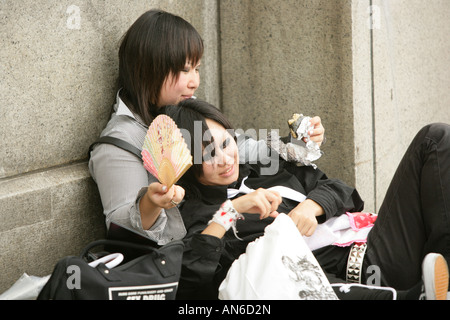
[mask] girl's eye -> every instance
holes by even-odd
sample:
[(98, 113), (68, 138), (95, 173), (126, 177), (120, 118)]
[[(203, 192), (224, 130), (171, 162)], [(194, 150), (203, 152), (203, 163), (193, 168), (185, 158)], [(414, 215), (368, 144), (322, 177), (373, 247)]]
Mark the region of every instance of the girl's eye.
[(216, 154), (214, 145), (215, 144), (211, 143), (204, 149), (203, 160), (204, 161), (210, 161), (214, 158)]
[(222, 149), (225, 149), (230, 143), (230, 138), (228, 138), (223, 142)]
[[(213, 160), (216, 156), (216, 148), (214, 144), (215, 143), (211, 143), (204, 149), (203, 160), (204, 161), (213, 161)], [(221, 151), (227, 148), (229, 145), (231, 141), (231, 138), (227, 137), (223, 142), (221, 146), (218, 146), (218, 149), (219, 147)]]
[[(189, 73), (192, 69), (192, 67), (190, 66), (186, 66), (183, 70), (182, 68), (182, 72), (187, 73)], [(198, 67), (195, 67), (195, 70), (197, 73), (200, 72), (200, 66), (196, 66)]]

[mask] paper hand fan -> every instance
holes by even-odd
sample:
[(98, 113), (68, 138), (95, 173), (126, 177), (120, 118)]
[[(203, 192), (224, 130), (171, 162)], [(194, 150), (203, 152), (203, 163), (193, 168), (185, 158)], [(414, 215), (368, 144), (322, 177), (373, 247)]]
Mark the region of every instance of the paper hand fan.
[(169, 188), (178, 181), (181, 177), (193, 164), (191, 154), (181, 132), (173, 120), (169, 117), (165, 115), (159, 115), (152, 122), (147, 132), (142, 150), (144, 167), (162, 183)]

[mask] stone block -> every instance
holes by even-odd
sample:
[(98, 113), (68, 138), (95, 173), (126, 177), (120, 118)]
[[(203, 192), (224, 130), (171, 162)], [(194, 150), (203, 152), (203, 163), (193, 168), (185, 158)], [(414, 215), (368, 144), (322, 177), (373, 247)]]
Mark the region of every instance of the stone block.
[(0, 292), (6, 291), (23, 273), (38, 276), (44, 276), (51, 273), (57, 261), (67, 255), (77, 255), (84, 246), (96, 239), (105, 238), (105, 224), (97, 187), (89, 175), (86, 162), (50, 170), (0, 181), (0, 219), (2, 223), (0, 227), (0, 269), (2, 273), (0, 280)]

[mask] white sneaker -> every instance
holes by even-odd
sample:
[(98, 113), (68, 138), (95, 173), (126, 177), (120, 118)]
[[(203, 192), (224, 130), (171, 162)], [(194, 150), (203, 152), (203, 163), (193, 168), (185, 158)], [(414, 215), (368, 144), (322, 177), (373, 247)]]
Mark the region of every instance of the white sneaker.
[(422, 274), (424, 289), (424, 299), (429, 300), (446, 300), (447, 296), (449, 281), (449, 273), (447, 263), (445, 259), (441, 254), (434, 253), (430, 253), (425, 256), (422, 265)]

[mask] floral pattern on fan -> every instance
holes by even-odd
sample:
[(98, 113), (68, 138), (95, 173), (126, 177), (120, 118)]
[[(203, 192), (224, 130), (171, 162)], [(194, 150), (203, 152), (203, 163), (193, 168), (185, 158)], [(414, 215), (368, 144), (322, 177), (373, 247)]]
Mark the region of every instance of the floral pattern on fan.
[(181, 177), (193, 164), (190, 151), (179, 129), (173, 120), (168, 115), (159, 115), (152, 122), (147, 132), (142, 149), (142, 156), (145, 169), (158, 179), (160, 183), (165, 185), (169, 188), (178, 181)]

